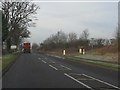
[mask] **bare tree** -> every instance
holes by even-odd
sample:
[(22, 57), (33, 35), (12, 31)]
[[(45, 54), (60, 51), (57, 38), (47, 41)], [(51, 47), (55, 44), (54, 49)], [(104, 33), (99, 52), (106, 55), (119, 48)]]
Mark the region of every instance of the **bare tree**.
[(84, 29), (86, 30), (83, 30), (82, 34), (80, 35), (79, 40), (80, 46), (84, 47), (88, 47), (89, 46), (89, 42), (91, 41), (88, 40), (89, 34), (88, 29)]
[[(22, 28), (27, 28), (32, 20), (30, 17), (31, 15), (36, 13), (36, 11), (39, 7), (35, 4), (30, 2), (14, 2), (10, 1), (12, 2), (2, 2), (2, 13), (4, 17), (4, 20), (6, 20), (6, 24), (7, 30), (5, 33), (7, 33), (7, 36), (4, 41), (8, 42), (11, 41), (11, 37), (13, 37), (13, 36), (19, 39), (19, 36), (21, 36), (21, 32), (22, 34), (23, 30), (27, 30), (28, 29), (24, 29)], [(8, 45), (9, 47), (11, 46), (9, 45)], [(14, 41), (16, 41), (15, 39)]]
[(97, 47), (101, 47), (104, 46), (105, 40), (106, 39), (98, 38), (100, 39), (96, 39), (96, 45)]
[(59, 31), (55, 34), (53, 34), (44, 41), (42, 47), (46, 48), (47, 49), (53, 49), (60, 48), (64, 48), (66, 43), (67, 43), (67, 33), (66, 35), (63, 31)]
[(68, 42), (72, 42), (71, 43), (77, 40), (77, 34), (73, 32), (72, 32), (68, 34)]
[(77, 46), (77, 34), (73, 32), (72, 32), (68, 34), (68, 46), (67, 44), (68, 48), (76, 48)]
[(58, 43), (65, 43), (67, 40), (67, 35), (62, 31), (58, 31), (56, 35), (58, 38)]
[(37, 43), (33, 43), (32, 45), (32, 49), (33, 51), (37, 51), (39, 49), (39, 45)]
[(24, 24), (24, 26), (28, 24), (28, 22), (33, 21), (28, 17), (32, 14), (36, 14), (35, 13), (38, 8), (36, 5), (36, 4), (28, 2), (3, 2), (2, 4), (2, 8), (3, 14), (5, 17), (8, 23), (9, 34), (7, 38), (8, 39), (12, 36), (13, 32), (15, 32), (16, 25), (23, 26)]
[(84, 29), (86, 30), (83, 30), (82, 34), (80, 36), (81, 39), (86, 40), (88, 39), (89, 35), (88, 29)]

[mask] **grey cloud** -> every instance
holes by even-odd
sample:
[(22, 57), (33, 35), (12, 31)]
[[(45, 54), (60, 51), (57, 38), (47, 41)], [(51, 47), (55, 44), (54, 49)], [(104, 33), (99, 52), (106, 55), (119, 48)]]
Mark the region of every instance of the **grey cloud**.
[(86, 29), (87, 27), (90, 32), (91, 36), (92, 37), (110, 37), (108, 38), (112, 37), (112, 35), (117, 25), (118, 14), (117, 13), (117, 3), (109, 3), (105, 2), (100, 3), (94, 2), (80, 3), (82, 2), (76, 3), (70, 3), (66, 2), (64, 3), (46, 2), (42, 2), (38, 3), (37, 1), (38, 6), (39, 4), (41, 9), (38, 12), (36, 16), (38, 17), (38, 21), (36, 21), (36, 27), (33, 28), (29, 28), (32, 34), (31, 41), (34, 42), (41, 42), (44, 40), (53, 33), (55, 33), (59, 30), (62, 29), (65, 33), (74, 32), (78, 34), (82, 32), (82, 30)]

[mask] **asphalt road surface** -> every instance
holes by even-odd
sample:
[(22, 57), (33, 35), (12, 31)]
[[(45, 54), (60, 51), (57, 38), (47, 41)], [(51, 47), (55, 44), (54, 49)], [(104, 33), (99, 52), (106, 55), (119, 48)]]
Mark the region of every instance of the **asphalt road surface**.
[(11, 67), (7, 73), (3, 76), (2, 81), (2, 88), (87, 88), (91, 90), (116, 90), (120, 89), (118, 86), (118, 72), (116, 71), (111, 70), (102, 68), (95, 66), (82, 63), (75, 62), (61, 58), (50, 56), (51, 55), (32, 53), (30, 54), (28, 53), (24, 54), (22, 54)]

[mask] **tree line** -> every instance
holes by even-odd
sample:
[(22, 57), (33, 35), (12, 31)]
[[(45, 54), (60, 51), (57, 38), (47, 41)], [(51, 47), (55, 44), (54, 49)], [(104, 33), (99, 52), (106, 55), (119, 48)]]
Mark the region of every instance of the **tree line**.
[(13, 1), (11, 0), (11, 2), (0, 2), (2, 3), (1, 9), (2, 17), (2, 42), (3, 44), (6, 43), (8, 53), (9, 51), (10, 53), (10, 49), (11, 45), (15, 45), (18, 46), (23, 38), (25, 38), (29, 37), (30, 31), (29, 33), (28, 27), (33, 23), (32, 20), (32, 18), (33, 20), (32, 15), (35, 15), (38, 8), (39, 10), (39, 7), (35, 4), (32, 2), (12, 2)]
[(41, 43), (39, 47), (39, 44), (37, 48), (39, 48), (41, 50), (47, 50), (62, 49), (75, 49), (84, 48), (88, 50), (95, 48), (98, 48), (106, 46), (111, 46), (109, 45), (117, 47), (118, 45), (118, 41), (120, 38), (118, 32), (119, 34), (119, 30), (117, 30), (115, 38), (110, 39), (98, 38), (89, 38), (89, 34), (90, 36), (88, 29), (86, 29), (80, 34), (79, 38), (78, 35), (76, 34), (77, 33), (71, 32), (67, 34), (63, 31), (58, 31), (57, 33), (53, 34), (49, 37), (42, 42), (44, 43)]

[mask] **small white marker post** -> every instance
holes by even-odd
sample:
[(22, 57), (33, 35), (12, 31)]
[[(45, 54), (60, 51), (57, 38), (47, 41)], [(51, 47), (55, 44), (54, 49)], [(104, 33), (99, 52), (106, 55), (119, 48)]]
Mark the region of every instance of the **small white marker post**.
[(80, 47), (79, 51), (80, 55), (82, 53), (82, 49)]
[(65, 55), (65, 50), (63, 50), (63, 55)]
[(83, 49), (83, 54), (85, 54), (85, 49)]

